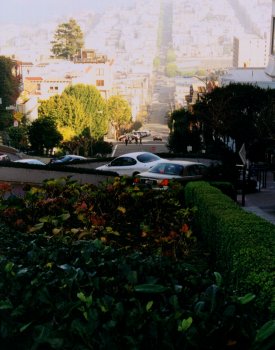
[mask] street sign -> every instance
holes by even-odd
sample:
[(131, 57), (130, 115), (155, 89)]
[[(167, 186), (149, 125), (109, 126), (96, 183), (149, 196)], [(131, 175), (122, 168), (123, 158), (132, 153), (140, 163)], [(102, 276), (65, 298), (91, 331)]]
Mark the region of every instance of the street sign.
[(243, 144), (239, 152), (239, 155), (244, 165), (245, 165), (247, 160), (246, 157), (246, 153), (245, 144)]

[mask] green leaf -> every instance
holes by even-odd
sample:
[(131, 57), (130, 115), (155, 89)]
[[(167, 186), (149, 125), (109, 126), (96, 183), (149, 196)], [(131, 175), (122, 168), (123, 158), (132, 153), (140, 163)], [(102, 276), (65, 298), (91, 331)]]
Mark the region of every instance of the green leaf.
[(183, 332), (184, 332), (191, 326), (193, 321), (192, 317), (189, 317), (189, 318), (182, 320), (178, 327), (178, 331)]
[(20, 328), (19, 330), (21, 333), (27, 329), (32, 323), (33, 322), (30, 322), (26, 324), (21, 327)]
[(29, 231), (30, 232), (34, 232), (39, 230), (43, 228), (44, 224), (45, 223), (39, 223), (37, 224), (32, 227), (31, 228)]
[(146, 306), (146, 311), (149, 312), (150, 311), (152, 307), (154, 302), (153, 301), (149, 301)]
[(133, 284), (137, 283), (138, 279), (138, 276), (137, 271), (129, 271), (128, 275), (127, 273), (127, 278), (129, 282), (129, 283)]
[(238, 302), (239, 300), (240, 304), (246, 304), (250, 302), (255, 299), (256, 296), (254, 294), (250, 293), (246, 294), (246, 295), (242, 297), (238, 297)]
[(222, 277), (220, 273), (216, 272), (214, 272), (214, 274), (216, 281), (216, 285), (219, 287), (221, 287), (222, 283)]
[(12, 309), (13, 307), (12, 303), (8, 300), (1, 300), (0, 303), (0, 310), (3, 310)]
[(168, 291), (168, 288), (164, 286), (156, 284), (142, 284), (134, 287), (134, 289), (136, 292), (145, 293), (162, 293)]
[(257, 342), (261, 342), (265, 340), (274, 334), (275, 334), (275, 320), (271, 320), (267, 322), (257, 331), (257, 333), (255, 341)]
[(70, 218), (70, 214), (68, 213), (63, 213), (65, 214), (61, 214), (58, 218), (59, 218), (63, 221), (65, 221), (69, 219)]

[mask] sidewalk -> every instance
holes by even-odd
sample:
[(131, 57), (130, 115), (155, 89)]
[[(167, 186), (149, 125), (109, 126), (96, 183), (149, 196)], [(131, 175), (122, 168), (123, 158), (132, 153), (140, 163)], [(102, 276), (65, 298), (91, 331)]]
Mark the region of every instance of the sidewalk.
[[(245, 201), (244, 206), (242, 206), (243, 209), (252, 212), (275, 225), (275, 182), (273, 178), (273, 173), (269, 171), (267, 174), (266, 184), (266, 188), (262, 188), (258, 191), (254, 193), (250, 193), (245, 195)], [(241, 206), (242, 204), (242, 197), (239, 193), (237, 199)]]

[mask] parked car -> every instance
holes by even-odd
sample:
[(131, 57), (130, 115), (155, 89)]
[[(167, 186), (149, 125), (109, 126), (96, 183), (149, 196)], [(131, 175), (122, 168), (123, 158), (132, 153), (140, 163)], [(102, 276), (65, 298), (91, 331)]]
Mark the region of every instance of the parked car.
[(154, 141), (162, 141), (162, 136), (160, 135), (154, 135), (153, 138)]
[(170, 181), (175, 181), (183, 183), (193, 180), (198, 180), (203, 178), (207, 170), (207, 166), (199, 162), (186, 161), (176, 160), (171, 161), (169, 160), (158, 162), (158, 163), (148, 170), (139, 174), (137, 174), (134, 180), (134, 184), (138, 184), (142, 186), (157, 189), (168, 189)]
[(50, 163), (52, 164), (69, 163), (76, 161), (87, 160), (87, 158), (83, 156), (75, 155), (64, 155), (64, 156), (54, 159), (55, 158), (51, 159)]
[(10, 157), (6, 154), (2, 153), (0, 153), (0, 161), (10, 161)]
[(110, 171), (115, 172), (119, 175), (124, 175), (133, 176), (139, 173), (147, 170), (156, 164), (165, 160), (156, 155), (152, 153), (148, 152), (132, 152), (120, 156), (116, 158), (109, 163), (95, 168), (98, 170)]
[(13, 162), (18, 163), (30, 164), (41, 165), (46, 165), (45, 163), (37, 159), (26, 159), (28, 158), (24, 159), (16, 160)]

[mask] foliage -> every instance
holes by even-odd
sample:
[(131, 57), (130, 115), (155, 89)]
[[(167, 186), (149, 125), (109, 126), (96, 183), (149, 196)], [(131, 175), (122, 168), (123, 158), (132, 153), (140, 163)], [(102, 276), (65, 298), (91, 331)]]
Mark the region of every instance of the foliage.
[(132, 186), (130, 178), (117, 178), (112, 182), (102, 183), (99, 187), (79, 184), (66, 178), (47, 180), (41, 188), (30, 188), (22, 198), (6, 197), (9, 187), (1, 183), (1, 216), (11, 228), (0, 225), (0, 340), (3, 348), (26, 349), (155, 349), (237, 349), (249, 349), (256, 345), (268, 350), (275, 333), (273, 322), (263, 323), (254, 307), (255, 296), (249, 293), (238, 296), (225, 287), (222, 277), (219, 273), (211, 270), (205, 249), (195, 238), (191, 229), (194, 211), (184, 206), (182, 189), (177, 187), (168, 191), (144, 191)]
[(0, 56), (0, 96), (2, 100), (2, 105), (1, 103), (0, 108), (4, 108), (11, 105), (15, 105), (17, 99), (19, 95), (20, 80), (20, 76), (15, 74), (17, 63), (13, 60), (4, 56)]
[(166, 67), (165, 72), (166, 70), (166, 75), (169, 77), (174, 77), (176, 76), (178, 72), (178, 68), (176, 64), (176, 63), (171, 62), (167, 64)]
[(176, 61), (176, 54), (174, 50), (170, 48), (167, 50), (166, 59), (168, 63), (171, 63)]
[(131, 121), (131, 109), (128, 103), (123, 97), (119, 96), (112, 96), (108, 99), (107, 104), (108, 114), (110, 119), (111, 125), (114, 127), (115, 131), (115, 137), (117, 138), (121, 129), (123, 128), (127, 128), (127, 126)]
[(47, 100), (41, 101), (38, 111), (40, 117), (51, 117), (56, 122), (57, 126), (63, 137), (64, 141), (69, 142), (74, 138), (78, 138), (86, 132), (87, 127), (89, 130), (89, 137), (99, 141), (107, 132), (108, 128), (108, 118), (106, 112), (106, 104), (99, 91), (93, 85), (77, 84), (76, 85), (66, 88), (61, 95), (54, 96)]
[(60, 58), (71, 59), (77, 54), (80, 53), (81, 48), (84, 46), (83, 34), (80, 27), (74, 19), (70, 19), (69, 22), (60, 24), (57, 29), (54, 35), (54, 40), (51, 42), (52, 46), (52, 51), (55, 56)]
[(87, 120), (85, 127), (89, 127), (90, 134), (94, 140), (99, 140), (107, 133), (108, 129), (109, 120), (108, 115), (106, 109), (106, 104), (98, 89), (94, 86), (82, 84), (76, 84), (76, 85), (68, 87), (64, 90), (64, 94), (74, 97), (80, 103), (82, 107)]
[(16, 74), (17, 68), (17, 63), (13, 60), (4, 56), (0, 56), (0, 96), (1, 100), (0, 107), (1, 114), (0, 123), (0, 130), (3, 130), (8, 127), (12, 126), (13, 122), (13, 111), (6, 110), (6, 106), (7, 107), (11, 105), (15, 105), (17, 99), (19, 95), (20, 82), (20, 78), (19, 74)]
[(234, 202), (229, 197), (224, 195), (217, 189), (204, 182), (196, 182), (186, 184), (185, 191), (187, 204), (196, 206), (197, 208), (195, 221), (202, 237), (211, 251), (216, 257), (220, 269), (227, 275), (227, 279), (234, 290), (244, 293), (248, 292), (252, 292), (256, 294), (257, 308), (275, 315), (275, 310), (274, 295), (275, 290), (274, 281), (274, 243), (273, 245), (275, 230), (274, 225), (255, 215), (244, 211)]
[(92, 151), (93, 155), (100, 156), (106, 156), (111, 154), (113, 149), (113, 145), (112, 143), (101, 140), (97, 141), (92, 143)]
[(185, 109), (181, 109), (174, 111), (171, 115), (169, 119), (169, 126), (171, 131), (168, 142), (168, 146), (169, 150), (175, 152), (175, 153), (186, 152), (188, 146), (192, 146), (192, 150), (195, 152), (201, 150), (200, 127), (197, 118)]
[(154, 58), (153, 63), (154, 68), (157, 69), (159, 68), (161, 63), (160, 59), (161, 58), (157, 56), (157, 57)]
[[(15, 228), (31, 232), (38, 230), (42, 232), (50, 232), (64, 236), (93, 239), (97, 238), (119, 247), (143, 243), (139, 249), (150, 250), (159, 249), (175, 256), (183, 254), (186, 248), (186, 238), (192, 241), (190, 227), (193, 212), (189, 209), (181, 209), (182, 193), (178, 188), (178, 199), (175, 194), (176, 190), (158, 193), (153, 191), (143, 191), (137, 187), (128, 184), (129, 178), (122, 179), (116, 178), (113, 182), (102, 184), (99, 188), (93, 185), (81, 185), (67, 178), (55, 180), (47, 180), (41, 188), (31, 188), (24, 197), (16, 198), (12, 197), (2, 201), (1, 214), (5, 222)], [(139, 220), (135, 220), (138, 214)]]
[(10, 146), (23, 151), (28, 149), (28, 129), (26, 125), (21, 124), (17, 127), (11, 126), (13, 127), (8, 128), (8, 133), (10, 142)]
[(77, 136), (81, 134), (83, 130), (89, 123), (89, 119), (85, 112), (81, 103), (75, 96), (71, 96), (63, 92), (62, 95), (56, 95), (51, 97), (47, 100), (40, 101), (40, 105), (38, 111), (40, 117), (48, 117), (52, 118), (55, 122), (59, 131), (62, 133), (64, 139), (67, 140), (70, 135)]
[(44, 154), (44, 149), (46, 149), (46, 154), (48, 154), (54, 147), (58, 146), (62, 139), (62, 135), (58, 131), (55, 123), (53, 119), (49, 117), (43, 117), (35, 120), (29, 127), (28, 132), (29, 140), (32, 149), (36, 151), (40, 154)]
[(252, 153), (249, 148), (255, 144), (260, 144), (267, 139), (274, 138), (275, 132), (275, 125), (273, 109), (274, 94), (274, 90), (270, 89), (265, 89), (249, 84), (231, 84), (227, 86), (214, 89), (211, 93), (205, 95), (203, 100), (194, 105), (194, 113), (201, 121), (203, 125), (204, 139), (208, 147), (213, 141), (222, 140), (226, 143), (230, 137), (235, 143), (235, 148), (238, 152), (244, 142), (249, 155), (250, 160), (254, 161)]

